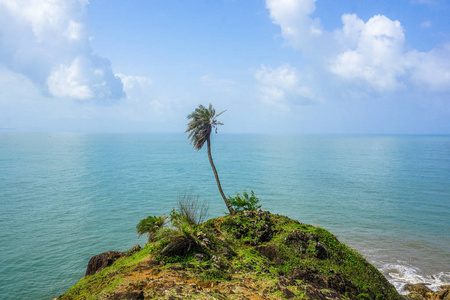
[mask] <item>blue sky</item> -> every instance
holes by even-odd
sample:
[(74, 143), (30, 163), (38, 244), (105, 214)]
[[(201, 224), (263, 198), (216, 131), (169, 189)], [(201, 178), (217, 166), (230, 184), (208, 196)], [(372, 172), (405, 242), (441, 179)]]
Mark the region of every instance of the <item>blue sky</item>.
[(0, 128), (26, 131), (163, 132), (184, 132), (186, 125), (186, 115), (200, 104), (213, 104), (217, 110), (228, 110), (220, 119), (225, 123), (220, 132), (267, 133), (352, 134), (450, 134), (450, 1), (440, 0), (356, 1), (314, 0), (219, 1), (192, 1), (40, 0), (0, 0)]

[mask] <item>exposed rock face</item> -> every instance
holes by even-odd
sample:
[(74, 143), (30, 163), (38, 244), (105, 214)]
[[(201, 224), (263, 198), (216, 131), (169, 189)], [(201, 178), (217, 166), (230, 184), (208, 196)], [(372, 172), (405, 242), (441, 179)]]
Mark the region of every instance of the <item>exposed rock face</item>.
[(200, 253), (196, 253), (194, 256), (194, 258), (198, 261), (202, 261), (206, 256), (204, 254)]
[(266, 256), (269, 260), (274, 262), (276, 263), (280, 263), (282, 258), (280, 257), (278, 247), (275, 245), (269, 245), (267, 246), (261, 246), (255, 247), (255, 250), (261, 254), (262, 255)]
[(294, 298), (296, 295), (291, 291), (288, 289), (286, 288), (282, 290), (282, 294), (284, 298), (289, 299)]
[(270, 213), (266, 211), (244, 211), (243, 214), (248, 219), (248, 223), (240, 223), (242, 224), (235, 223), (233, 226), (237, 229), (234, 233), (235, 237), (239, 239), (246, 237), (250, 237), (250, 240), (245, 241), (249, 245), (255, 246), (261, 243), (268, 242), (273, 238), (273, 225), (271, 219), (269, 215)]
[(435, 292), (431, 299), (432, 300), (450, 300), (450, 286), (447, 286), (447, 288), (445, 288), (442, 290)]
[(403, 297), (408, 300), (450, 300), (450, 286), (441, 286), (442, 290), (434, 292), (425, 285), (423, 284), (408, 284), (403, 288), (411, 293)]
[(133, 291), (131, 292), (127, 292), (119, 293), (112, 295), (112, 299), (115, 300), (145, 300), (143, 291)]
[(204, 233), (200, 231), (200, 232), (197, 233), (197, 237), (200, 241), (200, 246), (204, 248), (208, 248), (211, 249), (211, 242)]
[(89, 262), (87, 268), (85, 276), (92, 275), (107, 267), (112, 265), (116, 260), (124, 255), (122, 252), (112, 251), (108, 251), (92, 257)]
[[(318, 240), (317, 236), (316, 236), (311, 233), (306, 233), (302, 231), (296, 230), (294, 230), (286, 236), (284, 241), (286, 245), (291, 246), (293, 250), (294, 251), (298, 254), (302, 254), (306, 253), (306, 250), (308, 246), (308, 242), (310, 241), (317, 242)], [(323, 254), (322, 252), (321, 255)]]
[(301, 280), (309, 283), (314, 287), (318, 289), (331, 289), (341, 294), (356, 294), (357, 290), (356, 286), (347, 278), (340, 273), (334, 273), (334, 276), (326, 277), (318, 274), (317, 270), (311, 269), (302, 269), (294, 268), (291, 274), (288, 278), (290, 279), (290, 284), (295, 284), (295, 280)]
[(131, 248), (128, 252), (129, 255), (131, 255), (141, 250), (141, 249), (140, 245), (137, 244)]
[(217, 269), (221, 269), (225, 264), (223, 259), (219, 256), (213, 255), (211, 258), (212, 265)]
[(325, 246), (323, 245), (319, 242), (318, 241), (315, 245), (315, 247), (316, 257), (320, 259), (326, 259), (328, 256), (328, 252)]

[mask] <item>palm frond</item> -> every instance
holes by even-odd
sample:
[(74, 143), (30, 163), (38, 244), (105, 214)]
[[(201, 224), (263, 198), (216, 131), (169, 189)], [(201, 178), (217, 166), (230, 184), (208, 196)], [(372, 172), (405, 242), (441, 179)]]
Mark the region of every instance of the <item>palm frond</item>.
[(222, 114), (228, 110), (223, 110), (223, 111), (216, 115), (215, 116), (216, 118), (220, 116)]
[(188, 126), (185, 132), (186, 133), (190, 132), (187, 138), (191, 140), (191, 144), (195, 149), (200, 150), (206, 142), (210, 139), (210, 135), (213, 129), (217, 132), (216, 126), (224, 124), (217, 121), (217, 117), (226, 111), (225, 110), (216, 115), (215, 110), (210, 103), (208, 108), (202, 105), (200, 105), (191, 113), (186, 117), (190, 120)]
[(155, 233), (154, 236), (154, 240), (159, 241), (157, 240), (170, 239), (172, 238), (170, 237), (181, 236), (179, 230), (172, 228), (164, 227), (166, 228), (162, 228)]
[(162, 215), (157, 217), (155, 216), (149, 216), (143, 219), (137, 224), (136, 229), (139, 237), (144, 234), (146, 233), (150, 236), (167, 223), (167, 219), (168, 219), (166, 215)]

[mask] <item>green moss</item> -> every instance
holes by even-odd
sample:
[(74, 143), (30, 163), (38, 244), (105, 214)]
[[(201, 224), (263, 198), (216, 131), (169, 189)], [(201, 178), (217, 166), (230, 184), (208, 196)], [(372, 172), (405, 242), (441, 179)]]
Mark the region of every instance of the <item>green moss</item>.
[(57, 299), (84, 299), (88, 300), (92, 299), (96, 299), (104, 292), (114, 291), (116, 286), (122, 283), (123, 279), (123, 274), (132, 270), (145, 258), (148, 256), (149, 251), (152, 246), (147, 246), (131, 256), (119, 258), (112, 266), (108, 267), (93, 275), (83, 278), (64, 294)]
[[(283, 216), (270, 214), (266, 212), (239, 212), (238, 214), (209, 220), (198, 226), (198, 230), (204, 233), (211, 242), (209, 248), (199, 249), (182, 257), (178, 256), (159, 258), (166, 262), (165, 266), (152, 269), (149, 273), (153, 274), (174, 268), (181, 268), (188, 273), (190, 278), (195, 278), (200, 282), (232, 282), (238, 284), (244, 278), (251, 279), (259, 285), (266, 285), (265, 293), (272, 297), (282, 297), (282, 289), (287, 288), (295, 294), (297, 299), (307, 299), (306, 292), (316, 282), (327, 281), (328, 285), (314, 289), (326, 296), (338, 292), (342, 299), (385, 299), (394, 300), (402, 298), (378, 270), (370, 264), (358, 253), (344, 244), (340, 243), (336, 237), (325, 229), (311, 226)], [(126, 274), (132, 271), (151, 254), (154, 259), (164, 246), (164, 241), (158, 241), (151, 244), (131, 256), (119, 259), (111, 266), (94, 275), (87, 277), (75, 285), (59, 299), (99, 299), (104, 293), (112, 293), (127, 279)], [(202, 253), (206, 256), (204, 260), (195, 260), (194, 253)], [(211, 261), (213, 256), (220, 257), (221, 262), (219, 267)], [(319, 255), (318, 243), (326, 249), (326, 255)]]
[(232, 276), (227, 272), (226, 271), (212, 268), (212, 269), (205, 270), (202, 275), (202, 281), (206, 281), (217, 282), (225, 280), (228, 281), (232, 280)]

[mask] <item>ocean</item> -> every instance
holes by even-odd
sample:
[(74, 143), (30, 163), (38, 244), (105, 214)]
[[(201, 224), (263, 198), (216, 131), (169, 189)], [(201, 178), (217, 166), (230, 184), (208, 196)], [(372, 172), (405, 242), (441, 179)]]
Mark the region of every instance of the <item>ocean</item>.
[[(92, 256), (108, 250), (126, 251), (136, 244), (145, 245), (145, 237), (137, 238), (135, 227), (139, 220), (149, 215), (168, 214), (183, 193), (190, 191), (209, 204), (209, 217), (218, 217), (227, 211), (218, 191), (205, 149), (196, 152), (190, 145), (185, 134), (155, 134), (33, 133), (1, 132), (0, 137), (0, 294), (2, 299), (51, 299), (63, 293), (84, 276), (88, 261)], [(358, 251), (379, 269), (400, 292), (405, 284), (423, 282), (436, 290), (440, 284), (450, 284), (450, 136), (393, 136), (263, 135), (230, 134), (220, 133), (212, 137), (212, 154), (226, 195), (253, 190), (260, 199), (263, 210), (285, 215), (304, 223), (322, 227), (334, 233), (338, 239)]]

